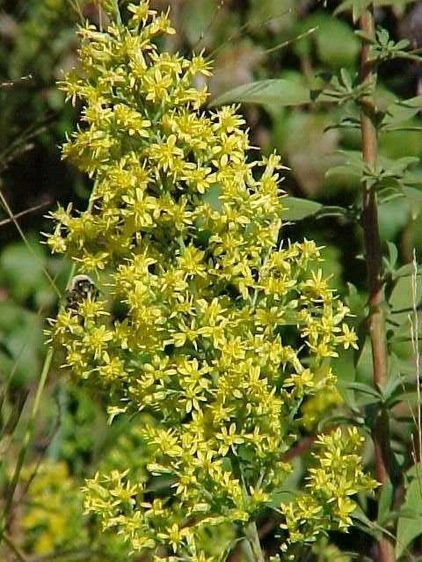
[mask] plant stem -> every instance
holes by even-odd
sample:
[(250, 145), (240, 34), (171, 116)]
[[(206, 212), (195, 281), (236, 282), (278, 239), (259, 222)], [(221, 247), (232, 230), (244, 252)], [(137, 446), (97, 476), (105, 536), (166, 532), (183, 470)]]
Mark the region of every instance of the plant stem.
[[(382, 277), (382, 254), (378, 223), (377, 200), (376, 184), (367, 180), (363, 184), (363, 210), (362, 219), (369, 294), (369, 308), (368, 327), (371, 342), (374, 386), (379, 389), (383, 388), (387, 383), (388, 373), (387, 348), (385, 330), (384, 297), (384, 283)], [(361, 82), (367, 92), (361, 101), (361, 129), (363, 161), (370, 170), (375, 172), (377, 160), (378, 144), (376, 122), (376, 110), (373, 95), (377, 78), (373, 63), (370, 59), (370, 42), (364, 42), (361, 52)], [(380, 404), (375, 414), (373, 429), (373, 437), (377, 480), (384, 486), (390, 482), (391, 451), (390, 446), (390, 433), (388, 411)], [(379, 541), (378, 562), (393, 562), (395, 558), (394, 545), (386, 533)], [(364, 11), (360, 20), (361, 31), (369, 38), (375, 38), (373, 6), (371, 3)]]
[(5, 533), (4, 533), (2, 538), (7, 545), (14, 554), (16, 558), (14, 558), (20, 562), (26, 562), (29, 560), (28, 559), (20, 549), (14, 543), (9, 536)]
[(265, 558), (261, 548), (257, 527), (255, 522), (251, 521), (248, 525), (246, 532), (247, 539), (246, 544), (247, 548), (244, 551), (248, 560), (252, 562), (264, 562)]
[(19, 454), (16, 466), (10, 483), (8, 487), (4, 510), (2, 519), (0, 523), (0, 540), (3, 536), (8, 527), (9, 521), (13, 506), (13, 502), (21, 474), (35, 430), (35, 425), (40, 405), (40, 400), (46, 384), (48, 374), (53, 356), (53, 350), (51, 346), (47, 353), (36, 392), (30, 416)]

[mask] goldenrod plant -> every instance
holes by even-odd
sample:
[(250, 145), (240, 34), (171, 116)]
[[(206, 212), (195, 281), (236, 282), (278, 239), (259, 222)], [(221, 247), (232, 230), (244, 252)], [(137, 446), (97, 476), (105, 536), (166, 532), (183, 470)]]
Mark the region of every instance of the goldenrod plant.
[[(360, 453), (362, 438), (356, 430), (325, 427), (309, 451), (309, 466), (304, 486), (295, 486), (289, 478), (293, 471), (292, 448), (300, 442), (307, 402), (330, 393), (337, 401), (336, 378), (329, 364), (339, 348), (356, 347), (356, 334), (347, 326), (348, 309), (330, 288), (320, 269), (320, 248), (311, 240), (293, 243), (283, 239), (283, 196), (280, 185), (283, 168), (276, 153), (256, 161), (248, 158), (253, 151), (242, 116), (233, 105), (210, 111), (203, 109), (208, 94), (203, 81), (211, 72), (209, 63), (201, 54), (187, 58), (160, 49), (160, 38), (174, 33), (167, 14), (156, 14), (146, 1), (128, 5), (129, 19), (123, 24), (116, 3), (108, 2), (109, 26), (83, 26), (78, 66), (67, 75), (62, 85), (69, 101), (82, 103), (81, 123), (64, 146), (63, 155), (92, 178), (94, 187), (87, 211), (79, 215), (63, 207), (52, 214), (57, 226), (47, 241), (52, 251), (70, 257), (80, 275), (89, 275), (99, 290), (88, 290), (73, 307), (63, 305), (51, 327), (52, 343), (65, 349), (64, 363), (78, 380), (106, 394), (110, 421), (121, 415), (142, 416), (140, 433), (146, 444), (147, 474), (143, 479), (131, 474), (131, 468), (100, 473), (86, 482), (85, 509), (100, 519), (103, 528), (121, 536), (134, 552), (150, 552), (154, 560), (223, 560), (240, 544), (246, 560), (263, 561), (266, 556), (257, 528), (257, 520), (270, 509), (278, 514), (280, 525), (280, 557), (293, 560), (299, 550), (333, 530), (348, 530), (356, 507), (354, 495), (374, 489), (377, 483), (363, 471)], [(227, 541), (217, 553), (208, 538), (218, 531)]]

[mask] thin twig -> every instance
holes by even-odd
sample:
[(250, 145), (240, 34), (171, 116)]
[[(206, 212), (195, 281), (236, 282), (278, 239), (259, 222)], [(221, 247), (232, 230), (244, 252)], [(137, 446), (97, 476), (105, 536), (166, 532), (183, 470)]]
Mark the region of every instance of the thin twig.
[(25, 210), (15, 214), (11, 217), (7, 219), (0, 221), (0, 227), (15, 221), (20, 218), (28, 214), (32, 213), (49, 206), (51, 205), (51, 200), (46, 202), (38, 205)]

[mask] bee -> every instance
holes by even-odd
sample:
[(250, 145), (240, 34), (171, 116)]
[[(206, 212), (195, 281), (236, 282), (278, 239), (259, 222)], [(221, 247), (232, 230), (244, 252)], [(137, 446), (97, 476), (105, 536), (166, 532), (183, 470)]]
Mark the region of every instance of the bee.
[(68, 286), (67, 290), (65, 308), (77, 313), (82, 302), (87, 299), (95, 300), (99, 297), (99, 292), (92, 279), (88, 275), (80, 274), (72, 278)]

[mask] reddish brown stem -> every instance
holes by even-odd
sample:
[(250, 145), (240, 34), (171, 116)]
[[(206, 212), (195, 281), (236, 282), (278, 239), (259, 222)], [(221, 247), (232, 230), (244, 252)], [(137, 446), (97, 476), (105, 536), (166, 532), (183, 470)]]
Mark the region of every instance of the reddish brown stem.
[[(366, 180), (363, 185), (363, 208), (362, 223), (363, 229), (369, 293), (369, 315), (368, 322), (372, 351), (373, 373), (374, 386), (379, 389), (385, 386), (388, 375), (387, 350), (385, 334), (384, 297), (384, 283), (382, 277), (382, 255), (378, 224), (376, 184)], [(374, 172), (376, 167), (378, 145), (376, 123), (376, 110), (373, 96), (376, 80), (376, 73), (370, 58), (370, 44), (365, 42), (362, 47), (361, 56), (361, 63), (362, 83), (365, 87), (366, 94), (361, 103), (361, 127), (363, 160), (370, 171)], [(388, 413), (381, 405), (376, 412), (373, 428), (373, 436), (377, 479), (382, 485), (386, 485), (390, 480), (391, 468), (391, 459), (389, 421)], [(378, 562), (393, 562), (395, 558), (394, 546), (389, 537), (385, 535), (379, 540), (378, 557)], [(371, 4), (361, 16), (360, 24), (361, 30), (366, 37), (375, 38), (373, 8)]]

